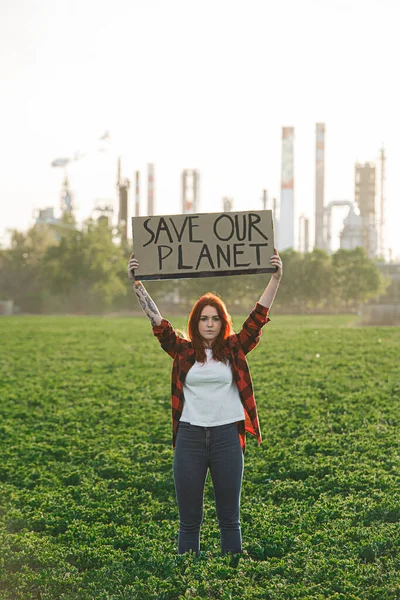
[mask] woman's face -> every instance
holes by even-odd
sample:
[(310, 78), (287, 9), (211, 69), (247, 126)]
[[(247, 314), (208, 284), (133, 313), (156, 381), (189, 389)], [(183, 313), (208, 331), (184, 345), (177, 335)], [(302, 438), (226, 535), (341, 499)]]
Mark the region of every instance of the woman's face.
[(205, 306), (202, 311), (200, 317), (198, 325), (199, 332), (203, 339), (211, 344), (212, 341), (217, 337), (221, 330), (222, 325), (222, 321), (218, 314), (218, 312), (216, 308), (212, 306)]

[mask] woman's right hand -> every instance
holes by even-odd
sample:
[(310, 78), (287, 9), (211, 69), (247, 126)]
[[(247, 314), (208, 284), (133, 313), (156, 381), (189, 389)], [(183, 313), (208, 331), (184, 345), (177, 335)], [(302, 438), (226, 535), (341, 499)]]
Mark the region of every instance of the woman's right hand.
[(134, 258), (134, 254), (132, 252), (128, 265), (128, 275), (129, 279), (133, 282), (135, 281), (135, 277), (134, 270), (139, 268), (139, 264), (136, 258)]

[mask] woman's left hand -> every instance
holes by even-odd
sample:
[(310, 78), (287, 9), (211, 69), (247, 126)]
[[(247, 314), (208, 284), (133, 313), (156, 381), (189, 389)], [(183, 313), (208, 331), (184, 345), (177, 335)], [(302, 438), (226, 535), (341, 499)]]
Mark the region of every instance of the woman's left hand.
[(271, 266), (276, 267), (277, 267), (277, 271), (276, 272), (272, 274), (272, 277), (278, 281), (280, 281), (282, 277), (283, 273), (283, 264), (278, 252), (278, 251), (275, 247), (274, 250), (274, 255), (270, 258)]

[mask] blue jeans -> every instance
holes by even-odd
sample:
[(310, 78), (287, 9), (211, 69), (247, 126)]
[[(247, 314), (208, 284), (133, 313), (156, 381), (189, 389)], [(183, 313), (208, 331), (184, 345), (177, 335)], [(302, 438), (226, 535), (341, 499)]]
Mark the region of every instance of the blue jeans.
[(242, 542), (240, 524), (240, 497), (244, 463), (244, 458), (239, 439), (237, 424), (233, 423), (212, 427), (196, 426), (186, 422), (180, 422), (177, 434), (173, 465), (175, 487), (180, 519), (178, 542), (178, 554), (193, 550), (198, 557), (200, 549), (200, 529), (203, 518), (203, 501), (205, 484), (209, 467), (213, 484), (214, 496), (221, 537), (221, 554), (229, 552), (236, 553), (242, 552)]

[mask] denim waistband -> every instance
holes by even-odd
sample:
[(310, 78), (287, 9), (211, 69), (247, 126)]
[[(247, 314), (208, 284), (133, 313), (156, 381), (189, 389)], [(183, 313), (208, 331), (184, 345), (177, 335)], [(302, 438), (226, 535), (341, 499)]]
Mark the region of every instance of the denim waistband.
[(221, 425), (213, 426), (204, 426), (192, 425), (191, 423), (183, 421), (179, 421), (179, 427), (183, 427), (188, 429), (203, 430), (218, 430), (230, 428), (234, 426), (236, 427), (236, 422), (233, 422)]

